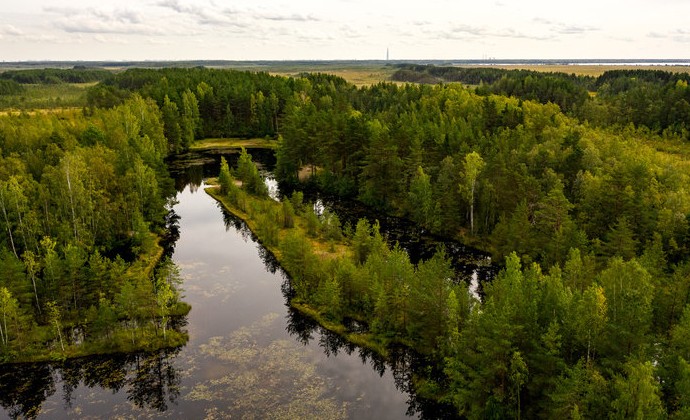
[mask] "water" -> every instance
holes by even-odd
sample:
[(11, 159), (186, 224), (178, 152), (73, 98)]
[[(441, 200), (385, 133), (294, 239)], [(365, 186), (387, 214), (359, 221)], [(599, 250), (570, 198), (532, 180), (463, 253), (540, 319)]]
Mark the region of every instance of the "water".
[[(185, 325), (191, 339), (181, 348), (150, 353), (93, 357), (52, 364), (32, 364), (0, 367), (0, 417), (77, 418), (160, 418), (213, 418), (246, 417), (394, 419), (405, 418), (452, 418), (452, 409), (420, 399), (411, 390), (410, 373), (424, 365), (424, 360), (406, 350), (393, 350), (391, 361), (385, 361), (365, 350), (357, 348), (286, 306), (286, 278), (273, 257), (258, 243), (242, 221), (227, 213), (204, 191), (204, 178), (218, 174), (219, 155), (189, 155), (171, 164), (178, 192), (171, 223), (178, 223), (171, 236), (174, 244), (173, 258), (180, 268), (184, 281), (184, 300), (193, 306)], [(382, 229), (398, 241), (404, 239), (395, 231), (413, 233), (404, 245), (412, 249), (434, 248), (433, 244), (419, 245), (428, 235), (417, 235), (402, 221), (369, 214), (370, 218), (382, 218)], [(341, 213), (341, 218), (360, 216), (358, 212), (345, 213), (352, 203), (322, 199), (323, 205)], [(485, 265), (486, 256), (476, 254), (468, 273), (474, 279), (486, 273), (476, 267)], [(270, 169), (274, 163), (271, 152), (252, 151), (255, 159), (264, 162), (264, 170)], [(235, 161), (232, 155), (226, 155), (230, 165)]]

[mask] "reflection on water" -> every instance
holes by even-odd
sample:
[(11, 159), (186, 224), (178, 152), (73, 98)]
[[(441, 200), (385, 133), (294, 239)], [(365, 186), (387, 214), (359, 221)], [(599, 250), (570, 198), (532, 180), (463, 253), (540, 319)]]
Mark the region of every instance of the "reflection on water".
[(176, 403), (180, 393), (180, 370), (171, 363), (181, 349), (177, 348), (147, 353), (138, 353), (126, 355), (102, 356), (68, 360), (59, 364), (24, 364), (0, 366), (0, 403), (11, 418), (34, 418), (41, 413), (44, 402), (56, 392), (56, 383), (61, 387), (64, 409), (67, 413), (80, 414), (84, 407), (74, 406), (75, 398), (74, 393), (80, 386), (90, 388), (99, 388), (117, 393), (124, 392), (128, 401), (139, 409), (163, 412), (172, 404)]
[[(368, 349), (356, 346), (342, 337), (322, 327), (310, 318), (304, 316), (294, 309), (288, 308), (287, 331), (303, 344), (307, 345), (315, 341), (327, 357), (337, 357), (340, 353), (350, 356), (357, 355), (363, 366), (367, 366), (380, 376), (384, 375), (387, 371), (391, 372), (397, 390), (406, 395), (407, 409), (405, 415), (412, 417), (453, 419), (458, 416), (453, 407), (419, 397), (415, 392), (412, 385), (412, 374), (416, 371), (430, 370), (432, 366), (422, 357), (409, 349), (400, 347), (394, 348), (389, 348), (389, 360), (384, 359), (374, 352)], [(354, 407), (360, 411), (352, 418), (373, 418), (361, 407)]]

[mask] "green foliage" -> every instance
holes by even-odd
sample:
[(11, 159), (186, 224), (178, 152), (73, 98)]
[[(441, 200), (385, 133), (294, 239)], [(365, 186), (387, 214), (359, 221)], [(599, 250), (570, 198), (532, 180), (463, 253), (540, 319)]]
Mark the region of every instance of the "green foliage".
[(298, 230), (294, 230), (289, 232), (281, 242), (279, 247), (281, 254), (281, 263), (290, 274), (292, 279), (291, 285), (300, 299), (307, 300), (315, 293), (318, 287), (318, 278), (315, 276), (316, 264), (311, 245), (306, 237)]
[(251, 155), (248, 154), (244, 148), (242, 147), (236, 170), (237, 178), (242, 181), (245, 191), (260, 197), (264, 197), (268, 195), (268, 190), (261, 176), (255, 163), (251, 159)]
[(342, 307), (341, 288), (336, 277), (330, 277), (321, 282), (314, 297), (314, 301), (325, 313), (326, 318), (332, 321), (340, 321), (342, 318)]
[(438, 204), (433, 201), (432, 188), (429, 175), (425, 174), (421, 166), (417, 168), (417, 173), (411, 182), (410, 186), (410, 190), (408, 194), (408, 207), (411, 219), (421, 225), (434, 231), (438, 229), (438, 221), (439, 208)]
[(616, 419), (662, 419), (666, 417), (659, 393), (659, 386), (654, 375), (654, 368), (651, 362), (640, 363), (633, 361), (629, 361), (625, 367), (626, 376), (616, 378), (614, 385), (617, 397), (612, 403), (612, 413), (611, 418)]
[(234, 180), (230, 172), (229, 166), (228, 166), (227, 162), (224, 157), (221, 157), (220, 171), (218, 177), (218, 181), (220, 188), (221, 194), (227, 195), (233, 187)]
[[(133, 338), (131, 350), (142, 344), (136, 338), (138, 330), (149, 329), (157, 323), (154, 289), (149, 278), (160, 251), (152, 230), (159, 231), (164, 223), (166, 197), (174, 191), (164, 163), (170, 147), (164, 134), (162, 113), (154, 102), (134, 95), (130, 100), (112, 109), (93, 109), (88, 113), (35, 114), (0, 118), (0, 252), (0, 263), (3, 273), (0, 287), (6, 287), (12, 299), (8, 300), (7, 325), (2, 324), (5, 348), (2, 355), (5, 360), (28, 360), (32, 357), (44, 358), (57, 347), (60, 357), (87, 354), (92, 351), (109, 351), (103, 343), (123, 330), (118, 318), (125, 319)], [(73, 342), (74, 336), (62, 331), (76, 326), (85, 334)], [(129, 307), (129, 302), (138, 303), (137, 308)]]
[(13, 80), (0, 80), (0, 95), (16, 95), (21, 93), (25, 90), (19, 83)]
[(343, 241), (343, 236), (341, 223), (336, 213), (331, 212), (327, 210), (324, 210), (321, 216), (320, 225), (323, 237), (327, 240), (336, 241)]
[(0, 73), (0, 79), (11, 80), (23, 84), (44, 84), (67, 83), (84, 83), (100, 81), (104, 80), (110, 77), (112, 73), (106, 70), (91, 68), (82, 68), (76, 67), (72, 69), (58, 69), (52, 68), (25, 70), (10, 70)]
[(307, 210), (305, 215), (307, 226), (307, 234), (312, 237), (316, 237), (321, 227), (321, 222), (318, 216), (315, 212), (313, 208)]
[(302, 191), (294, 191), (290, 197), (290, 202), (294, 210), (299, 214), (301, 214), (304, 210), (304, 195)]
[(295, 222), (294, 221), (295, 215), (295, 211), (291, 200), (283, 199), (281, 209), (282, 210), (280, 220), (283, 228), (290, 228), (294, 227)]

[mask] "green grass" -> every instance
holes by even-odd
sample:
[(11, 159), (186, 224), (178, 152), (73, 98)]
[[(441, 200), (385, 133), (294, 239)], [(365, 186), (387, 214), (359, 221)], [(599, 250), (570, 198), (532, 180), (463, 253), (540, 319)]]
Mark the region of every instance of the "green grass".
[(207, 139), (199, 140), (190, 146), (190, 150), (209, 150), (218, 149), (235, 148), (239, 149), (240, 147), (251, 148), (265, 148), (274, 149), (277, 145), (276, 141), (271, 139), (261, 138), (244, 139), (236, 138), (209, 138)]
[(10, 111), (11, 110), (52, 110), (70, 108), (80, 108), (86, 106), (86, 95), (87, 89), (96, 83), (75, 84), (63, 83), (64, 84), (44, 85), (24, 85), (24, 92), (17, 95), (0, 95), (0, 110)]
[(224, 68), (233, 68), (237, 70), (254, 71), (261, 71), (280, 76), (294, 77), (303, 72), (310, 73), (324, 73), (336, 75), (357, 86), (366, 86), (389, 80), (396, 68), (392, 66), (388, 66), (384, 64), (367, 62), (285, 62), (273, 62), (265, 65), (251, 64), (239, 66), (228, 66)]

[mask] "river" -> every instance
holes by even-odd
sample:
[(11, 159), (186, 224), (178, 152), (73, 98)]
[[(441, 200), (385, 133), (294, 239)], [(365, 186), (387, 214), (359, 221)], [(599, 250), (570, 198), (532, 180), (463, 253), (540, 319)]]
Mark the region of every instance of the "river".
[(190, 156), (172, 165), (178, 191), (174, 212), (178, 237), (172, 255), (184, 280), (184, 300), (193, 306), (185, 325), (190, 341), (180, 349), (131, 355), (92, 357), (52, 364), (32, 364), (0, 368), (0, 402), (4, 408), (2, 417), (89, 418), (317, 418), (397, 419), (408, 417), (448, 417), (448, 408), (418, 399), (410, 389), (409, 374), (421, 360), (402, 350), (389, 363), (349, 344), (288, 308), (283, 290), (287, 278), (272, 257), (253, 237), (242, 221), (228, 214), (203, 190), (205, 177), (217, 170), (218, 156)]

